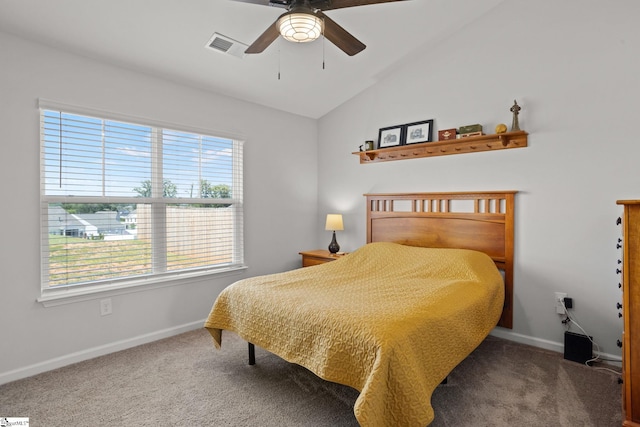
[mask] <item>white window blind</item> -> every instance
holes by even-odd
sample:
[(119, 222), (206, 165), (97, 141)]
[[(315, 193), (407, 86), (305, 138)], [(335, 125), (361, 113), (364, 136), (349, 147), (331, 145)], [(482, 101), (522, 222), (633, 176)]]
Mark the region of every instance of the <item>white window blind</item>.
[(41, 107), (41, 172), (42, 280), (43, 293), (63, 287), (89, 287), (97, 285), (126, 285), (185, 274), (205, 274), (242, 267), (244, 263), (243, 246), (242, 141), (123, 120), (92, 116)]

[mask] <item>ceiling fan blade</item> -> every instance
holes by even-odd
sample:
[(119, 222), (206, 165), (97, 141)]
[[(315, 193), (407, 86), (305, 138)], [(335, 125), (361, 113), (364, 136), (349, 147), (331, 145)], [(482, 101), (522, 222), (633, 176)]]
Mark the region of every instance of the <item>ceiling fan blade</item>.
[(231, 0), (233, 1), (247, 3), (257, 4), (269, 6), (269, 0)]
[(245, 54), (255, 54), (263, 52), (273, 41), (277, 39), (280, 34), (275, 22), (270, 26), (268, 27), (266, 31), (262, 34), (245, 50)]
[(329, 17), (320, 12), (315, 13), (324, 20), (324, 36), (335, 45), (346, 53), (347, 55), (352, 56), (360, 52), (366, 48), (366, 46)]
[(246, 3), (261, 5), (268, 6), (272, 6), (284, 8), (288, 8), (289, 0), (230, 0), (232, 1)]
[(352, 7), (369, 5), (374, 4), (385, 3), (399, 1), (409, 1), (407, 0), (329, 0), (327, 6), (321, 8), (325, 11), (330, 10)]

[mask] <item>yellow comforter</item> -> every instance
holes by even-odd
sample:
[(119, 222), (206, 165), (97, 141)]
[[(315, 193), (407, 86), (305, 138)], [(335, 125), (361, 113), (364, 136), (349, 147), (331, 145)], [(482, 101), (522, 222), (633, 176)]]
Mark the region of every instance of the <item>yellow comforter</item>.
[(434, 419), (434, 412), (430, 403), (432, 392), (456, 365), (472, 352), (495, 326), (501, 314), (504, 296), (502, 277), (490, 258), (483, 253), (467, 250), (418, 248), (389, 243), (371, 243), (333, 262), (283, 273), (245, 279), (231, 285), (219, 295), (205, 324), (217, 346), (221, 346), (221, 330), (234, 331), (244, 339), (289, 361), (306, 367), (321, 378), (353, 387), (361, 392), (353, 409), (360, 426), (426, 426)]

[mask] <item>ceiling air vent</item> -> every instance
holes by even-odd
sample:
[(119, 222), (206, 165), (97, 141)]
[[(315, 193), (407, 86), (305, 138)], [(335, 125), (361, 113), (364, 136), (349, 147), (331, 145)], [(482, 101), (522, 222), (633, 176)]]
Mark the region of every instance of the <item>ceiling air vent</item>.
[(218, 33), (214, 33), (207, 43), (205, 47), (212, 50), (242, 58), (246, 49), (249, 46), (245, 44)]

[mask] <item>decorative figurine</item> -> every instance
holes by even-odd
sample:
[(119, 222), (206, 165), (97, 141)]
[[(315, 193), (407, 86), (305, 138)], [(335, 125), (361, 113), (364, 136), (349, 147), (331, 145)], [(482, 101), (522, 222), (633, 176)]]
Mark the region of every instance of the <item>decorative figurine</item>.
[(522, 108), (518, 105), (516, 100), (514, 100), (514, 104), (510, 109), (510, 110), (513, 114), (513, 119), (512, 124), (511, 131), (520, 131), (518, 119), (518, 115), (521, 109)]
[(507, 131), (507, 127), (506, 124), (501, 123), (496, 126), (495, 131), (496, 134), (501, 134), (506, 132)]

